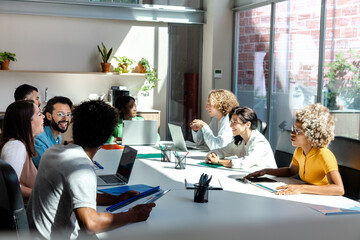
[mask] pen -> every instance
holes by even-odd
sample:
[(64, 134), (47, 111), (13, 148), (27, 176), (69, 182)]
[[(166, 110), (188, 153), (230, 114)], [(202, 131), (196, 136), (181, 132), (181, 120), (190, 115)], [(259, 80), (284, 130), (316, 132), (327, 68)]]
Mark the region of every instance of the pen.
[(101, 165), (101, 164), (96, 161), (94, 161), (95, 164), (98, 168), (103, 169), (105, 168)]

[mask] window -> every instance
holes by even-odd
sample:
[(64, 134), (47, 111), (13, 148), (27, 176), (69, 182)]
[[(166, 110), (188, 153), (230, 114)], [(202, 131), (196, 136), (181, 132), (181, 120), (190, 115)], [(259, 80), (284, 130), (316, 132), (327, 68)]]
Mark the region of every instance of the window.
[[(360, 31), (359, 27), (360, 21), (360, 3), (354, 3), (350, 0), (327, 0), (326, 27), (325, 35), (321, 35), (321, 11), (323, 7), (321, 1), (299, 0), (289, 0), (270, 4), (264, 3), (263, 6), (252, 8), (241, 6), (245, 10), (237, 9), (235, 23), (236, 75), (235, 73), (236, 92), (241, 105), (251, 106), (257, 113), (259, 118), (270, 123), (268, 130), (270, 144), (275, 148), (279, 132), (283, 129), (290, 129), (294, 119), (295, 111), (303, 106), (320, 101), (329, 108), (335, 118), (336, 126), (335, 134), (359, 139), (360, 105)], [(324, 64), (323, 73), (319, 73), (319, 62)], [(274, 33), (272, 44), (269, 33), (272, 29)], [(269, 76), (270, 66), (273, 66), (273, 76)], [(274, 50), (272, 56), (269, 49), (273, 44)], [(324, 56), (319, 55), (324, 46)], [(274, 25), (269, 24), (274, 17)], [(275, 14), (271, 16), (271, 7)], [(323, 92), (319, 97), (318, 92)], [(270, 116), (269, 121), (265, 116)], [(270, 98), (270, 104), (266, 102)], [(323, 41), (325, 45), (320, 45)]]
[(268, 89), (269, 73), (269, 52), (270, 30), (270, 6), (266, 6), (259, 8), (238, 12), (236, 13), (236, 22), (239, 27), (237, 29), (237, 34), (239, 37), (237, 40), (237, 75), (237, 90), (236, 94), (241, 106), (247, 106), (253, 108), (261, 120), (267, 121), (267, 114), (266, 110), (267, 106), (267, 98), (266, 94)]
[(325, 54), (324, 61), (325, 65), (324, 72), (324, 82), (323, 89), (324, 95), (323, 99), (324, 105), (330, 109), (335, 118), (335, 134), (359, 139), (360, 127), (359, 128), (360, 102), (360, 30), (359, 26), (360, 22), (360, 1), (345, 0), (341, 1), (329, 0), (327, 7), (327, 12), (325, 46)]

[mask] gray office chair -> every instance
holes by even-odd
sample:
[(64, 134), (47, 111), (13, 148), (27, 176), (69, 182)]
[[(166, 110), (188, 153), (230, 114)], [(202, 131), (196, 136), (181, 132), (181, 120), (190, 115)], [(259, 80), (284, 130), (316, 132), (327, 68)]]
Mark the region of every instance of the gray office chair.
[(258, 118), (257, 121), (257, 130), (263, 134), (264, 135), (265, 135), (267, 128), (267, 123), (262, 121), (262, 120)]
[(340, 174), (342, 178), (345, 190), (344, 196), (358, 201), (360, 200), (360, 141), (358, 140), (338, 136), (340, 137), (335, 137), (334, 141), (332, 141), (328, 147), (333, 153), (337, 160)]
[(291, 131), (289, 130), (284, 130), (280, 132), (274, 156), (278, 168), (284, 167), (288, 167), (291, 163), (293, 154), (296, 148), (292, 146), (290, 138)]
[(0, 190), (1, 194), (0, 201), (0, 231), (5, 231), (9, 233), (13, 232), (16, 233), (18, 239), (29, 239), (30, 234), (28, 224), (26, 213), (20, 188), (17, 175), (13, 168), (6, 162), (0, 159)]

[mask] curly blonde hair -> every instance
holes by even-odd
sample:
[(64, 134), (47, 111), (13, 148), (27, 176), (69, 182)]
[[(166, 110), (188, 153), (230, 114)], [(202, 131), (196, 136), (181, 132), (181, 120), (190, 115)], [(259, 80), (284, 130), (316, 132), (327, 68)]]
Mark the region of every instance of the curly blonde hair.
[(327, 147), (334, 138), (335, 134), (334, 133), (335, 126), (333, 118), (328, 109), (321, 104), (317, 103), (318, 104), (312, 104), (304, 107), (296, 111), (296, 120), (302, 123), (302, 128), (304, 132), (305, 137), (309, 140), (312, 146), (318, 148), (323, 147)]
[(210, 104), (216, 109), (221, 112), (224, 116), (228, 114), (233, 108), (239, 106), (239, 103), (235, 95), (230, 91), (223, 89), (216, 89), (209, 92), (208, 97)]

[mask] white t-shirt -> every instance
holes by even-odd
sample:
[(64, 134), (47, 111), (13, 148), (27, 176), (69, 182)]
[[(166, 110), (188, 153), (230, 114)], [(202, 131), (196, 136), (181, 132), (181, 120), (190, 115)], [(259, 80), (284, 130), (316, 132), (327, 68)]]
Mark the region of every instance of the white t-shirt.
[(82, 147), (74, 144), (64, 145), (56, 144), (49, 148), (42, 157), (37, 176), (27, 210), (28, 219), (30, 227), (35, 227), (42, 237), (48, 239), (55, 236), (64, 239), (72, 239), (77, 237), (79, 233), (79, 229), (74, 212), (75, 209), (83, 207), (91, 208), (96, 210), (97, 181), (95, 170), (92, 162), (88, 157)]
[(192, 131), (193, 141), (199, 145), (204, 145), (206, 144), (210, 150), (224, 147), (230, 143), (232, 142), (233, 138), (232, 130), (230, 126), (230, 123), (228, 115), (227, 115), (218, 120), (214, 117), (211, 120), (209, 125), (206, 125), (196, 132)]

